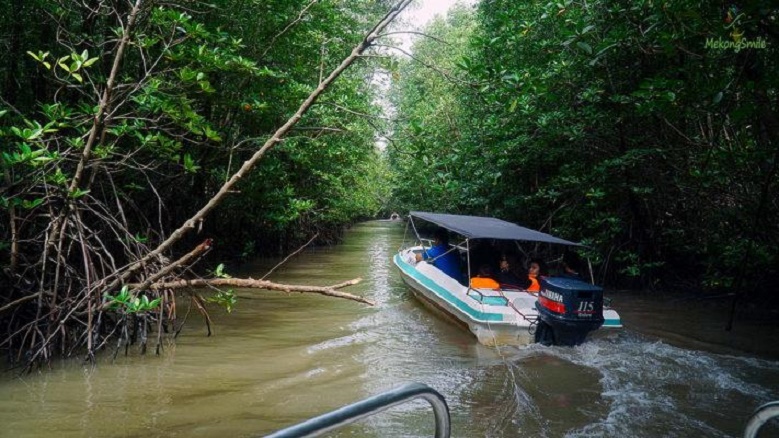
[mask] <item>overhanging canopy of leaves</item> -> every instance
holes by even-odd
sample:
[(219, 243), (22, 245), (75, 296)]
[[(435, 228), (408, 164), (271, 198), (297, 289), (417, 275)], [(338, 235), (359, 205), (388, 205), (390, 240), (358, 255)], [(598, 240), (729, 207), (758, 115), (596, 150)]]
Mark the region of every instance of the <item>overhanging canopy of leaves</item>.
[(779, 180), (776, 163), (779, 158), (779, 9), (768, 1), (716, 4), (698, 1), (664, 2), (649, 1), (526, 2), (484, 0), (472, 11), (460, 10), (431, 25), (426, 31), (452, 43), (451, 47), (429, 39), (418, 42), (413, 53), (450, 74), (447, 78), (411, 61), (402, 68), (396, 81), (398, 117), (389, 155), (397, 178), (394, 188), (396, 207), (493, 215), (591, 244), (602, 277), (617, 283), (652, 287), (661, 279), (674, 288), (763, 290), (777, 278), (779, 230)]

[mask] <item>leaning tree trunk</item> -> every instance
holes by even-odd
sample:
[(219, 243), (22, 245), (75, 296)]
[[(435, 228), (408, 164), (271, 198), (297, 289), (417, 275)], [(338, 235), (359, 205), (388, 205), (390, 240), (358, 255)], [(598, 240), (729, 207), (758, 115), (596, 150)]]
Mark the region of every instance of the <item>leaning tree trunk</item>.
[[(46, 216), (50, 221), (41, 232), (41, 253), (36, 270), (35, 290), (24, 292), (20, 289), (0, 309), (0, 313), (20, 310), (26, 320), (8, 333), (8, 337), (0, 342), (0, 347), (15, 351), (15, 360), (23, 359), (27, 367), (50, 360), (58, 346), (66, 355), (85, 348), (89, 359), (112, 339), (118, 339), (117, 349), (132, 341), (130, 326), (141, 321), (141, 351), (145, 351), (148, 335), (145, 328), (155, 320), (158, 328), (158, 352), (163, 329), (169, 321), (176, 321), (175, 290), (205, 286), (230, 286), (292, 292), (314, 293), (372, 304), (368, 299), (336, 290), (357, 283), (357, 279), (329, 286), (282, 285), (265, 280), (220, 278), (184, 280), (181, 273), (201, 259), (211, 246), (209, 239), (171, 263), (167, 258), (176, 244), (234, 191), (240, 180), (247, 176), (268, 151), (283, 139), (334, 81), (370, 47), (379, 35), (412, 0), (402, 0), (385, 15), (350, 53), (316, 88), (302, 103), (295, 113), (265, 141), (197, 212), (154, 248), (139, 249), (144, 245), (124, 242), (133, 239), (120, 200), (112, 209), (91, 197), (91, 203), (81, 196), (92, 188), (93, 177), (104, 166), (96, 152), (104, 143), (118, 108), (122, 108), (149, 77), (158, 60), (144, 59), (149, 66), (137, 83), (120, 84), (122, 60), (130, 47), (141, 49), (133, 40), (136, 26), (149, 8), (148, 0), (134, 0), (132, 8), (121, 21), (121, 35), (113, 50), (113, 59), (104, 87), (87, 94), (98, 97), (92, 118), (86, 125), (83, 146), (79, 149), (67, 149), (69, 162), (75, 163), (75, 170), (62, 191), (47, 193)], [(105, 297), (116, 293), (123, 288), (127, 304), (141, 298), (160, 305), (136, 313), (110, 307), (117, 302)], [(111, 221), (106, 233), (113, 243), (109, 244), (82, 219), (85, 213)], [(208, 321), (202, 300), (193, 293), (192, 301)], [(111, 245), (118, 245), (123, 254), (115, 257)], [(109, 186), (114, 185), (110, 172), (106, 172)], [(83, 86), (97, 82), (89, 78)], [(176, 37), (175, 31), (171, 36), (171, 45)], [(19, 320), (15, 312), (10, 320)], [(114, 9), (114, 16), (121, 17), (120, 13)], [(12, 218), (12, 226), (20, 221)], [(24, 304), (35, 300), (37, 305)]]

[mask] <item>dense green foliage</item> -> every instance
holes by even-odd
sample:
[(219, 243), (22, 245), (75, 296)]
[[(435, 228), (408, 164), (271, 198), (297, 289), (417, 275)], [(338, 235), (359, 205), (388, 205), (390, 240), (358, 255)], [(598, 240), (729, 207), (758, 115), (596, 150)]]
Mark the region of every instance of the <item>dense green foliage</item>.
[[(152, 0), (125, 2), (82, 1), (2, 0), (0, 22), (0, 165), (3, 180), (0, 198), (0, 309), (0, 323), (8, 336), (0, 339), (0, 348), (41, 358), (50, 355), (50, 346), (81, 345), (84, 332), (103, 296), (96, 282), (112, 282), (114, 273), (146, 255), (203, 206), (232, 174), (292, 115), (326, 75), (336, 67), (388, 9), (386, 2), (246, 1), (233, 0), (168, 2)], [(374, 146), (374, 132), (366, 120), (377, 113), (368, 79), (374, 68), (369, 57), (348, 69), (305, 115), (290, 134), (265, 155), (254, 171), (243, 176), (235, 192), (165, 257), (174, 260), (208, 237), (219, 255), (212, 262), (253, 254), (287, 252), (318, 232), (322, 242), (334, 239), (345, 224), (376, 215), (389, 192), (381, 177), (386, 170)], [(143, 266), (140, 275), (124, 281), (139, 281), (168, 262), (162, 257)], [(126, 302), (160, 303), (145, 296), (125, 295)], [(60, 322), (66, 314), (77, 330), (70, 331)], [(109, 290), (115, 301), (120, 290)]]
[[(189, 2), (194, 12), (150, 2), (143, 8), (120, 70), (116, 114), (110, 119), (108, 131), (96, 149), (89, 196), (100, 202), (118, 195), (129, 200), (128, 228), (148, 245), (197, 209), (270, 133), (286, 120), (312, 89), (350, 50), (383, 7), (369, 2), (340, 5), (303, 2), (262, 2), (221, 1), (214, 3)], [(101, 88), (112, 65), (116, 39), (121, 30), (107, 5), (95, 1), (93, 13), (77, 2), (18, 2), (6, 1), (2, 8), (16, 12), (2, 22), (11, 50), (4, 51), (2, 65), (5, 187), (2, 206), (31, 207), (24, 210), (28, 229), (53, 200), (51, 193), (68, 186), (74, 171), (70, 167), (78, 156), (91, 124)], [(276, 252), (276, 238), (270, 251), (262, 247), (269, 242), (261, 236), (300, 232), (304, 236), (319, 228), (330, 230), (357, 218), (374, 215), (380, 205), (365, 180), (381, 166), (373, 149), (373, 133), (362, 119), (348, 116), (344, 109), (370, 114), (375, 112), (365, 78), (370, 72), (364, 63), (348, 73), (308, 116), (294, 134), (240, 187), (245, 196), (237, 196), (205, 224), (205, 232), (229, 248), (238, 242), (256, 241), (254, 250)], [(83, 51), (91, 59), (71, 74), (67, 69)], [(2, 222), (6, 251), (10, 239), (7, 215)]]
[[(716, 5), (694, 0), (621, 2), (610, 0), (554, 2), (483, 0), (475, 9), (460, 7), (430, 25), (414, 47), (413, 59), (364, 58), (350, 68), (237, 186), (235, 191), (171, 251), (152, 252), (214, 195), (228, 178), (286, 121), (389, 7), (385, 2), (186, 0), (177, 4), (154, 0), (128, 2), (0, 0), (0, 108), (0, 324), (5, 332), (0, 348), (32, 361), (87, 344), (90, 352), (101, 347), (120, 325), (124, 338), (130, 323), (145, 337), (148, 314), (171, 308), (172, 295), (134, 292), (126, 283), (181, 276), (182, 272), (161, 269), (194, 247), (192, 264), (215, 243), (214, 265), (228, 258), (287, 251), (318, 232), (321, 241), (334, 240), (342, 226), (380, 212), (424, 210), (493, 215), (589, 244), (602, 282), (618, 285), (768, 292), (779, 278), (779, 175), (779, 9), (767, 0)], [(371, 82), (377, 61), (385, 64), (395, 80), (391, 99), (397, 115), (385, 156), (374, 148), (377, 108)], [(213, 298), (231, 308), (235, 298), (229, 293)]]
[[(720, 5), (697, 1), (660, 2), (652, 1), (525, 2), (484, 0), (473, 13), (465, 8), (426, 29), (452, 44), (448, 47), (432, 39), (420, 40), (414, 50), (417, 55), (450, 75), (436, 75), (419, 63), (409, 62), (402, 67), (396, 86), (397, 136), (388, 154), (397, 173), (395, 209), (418, 209), (495, 215), (593, 245), (602, 280), (612, 284), (653, 287), (663, 280), (672, 288), (771, 292), (777, 278), (779, 231), (779, 179), (777, 172), (779, 145), (779, 9), (768, 1)], [(724, 47), (739, 42), (756, 46), (747, 48)]]

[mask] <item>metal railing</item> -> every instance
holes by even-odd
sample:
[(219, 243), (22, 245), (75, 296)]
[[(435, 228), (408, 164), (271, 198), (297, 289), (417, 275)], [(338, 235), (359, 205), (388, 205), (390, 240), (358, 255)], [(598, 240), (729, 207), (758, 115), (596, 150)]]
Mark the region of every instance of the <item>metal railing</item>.
[(443, 396), (439, 393), (425, 384), (417, 383), (410, 383), (397, 388), (338, 409), (266, 436), (266, 438), (284, 438), (315, 437), (340, 427), (406, 402), (419, 398), (423, 398), (431, 404), (435, 417), (435, 438), (449, 438), (451, 433), (449, 408)]
[[(425, 384), (417, 383), (410, 383), (405, 385), (316, 417), (266, 436), (265, 438), (288, 438), (315, 437), (398, 405), (420, 398), (427, 400), (433, 408), (435, 419), (435, 438), (449, 438), (451, 433), (449, 409), (444, 397), (439, 393)], [(759, 431), (763, 425), (771, 419), (779, 417), (779, 400), (765, 404), (756, 409), (748, 421), (744, 431), (744, 438), (756, 438)]]
[(765, 404), (759, 407), (750, 418), (746, 426), (744, 433), (744, 438), (756, 438), (759, 430), (767, 421), (773, 418), (779, 417), (779, 401), (773, 401)]

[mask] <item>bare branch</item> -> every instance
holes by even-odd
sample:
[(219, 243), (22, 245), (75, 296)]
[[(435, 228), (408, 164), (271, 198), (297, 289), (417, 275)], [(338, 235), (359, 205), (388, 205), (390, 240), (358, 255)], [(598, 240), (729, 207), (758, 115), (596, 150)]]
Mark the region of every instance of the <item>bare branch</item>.
[(280, 262), (268, 271), (260, 280), (265, 280), (269, 276), (280, 266), (281, 266), (309, 245), (318, 237), (319, 233), (316, 233), (311, 239), (295, 251), (287, 256)]
[(382, 38), (387, 36), (399, 34), (411, 34), (420, 35), (425, 37), (436, 41), (446, 45), (452, 47), (452, 44), (444, 40), (426, 33), (418, 31), (397, 31), (391, 32), (384, 33), (378, 36), (378, 38)]
[(153, 275), (149, 277), (137, 287), (132, 289), (144, 289), (156, 281), (169, 273), (174, 269), (187, 263), (197, 257), (203, 254), (211, 248), (212, 244), (212, 239), (207, 239), (200, 244), (193, 250), (172, 263), (170, 263), (162, 269)]
[(79, 187), (85, 166), (91, 156), (97, 135), (103, 124), (103, 116), (107, 111), (109, 104), (109, 100), (114, 89), (114, 85), (125, 48), (129, 41), (130, 37), (142, 0), (136, 0), (132, 10), (128, 18), (127, 24), (123, 28), (123, 34), (119, 44), (109, 76), (98, 107), (97, 113), (95, 114), (93, 124), (76, 170), (68, 190), (72, 192)]
[(241, 180), (273, 146), (282, 141), (283, 137), (293, 128), (318, 98), (340, 75), (347, 68), (370, 46), (376, 38), (378, 33), (393, 21), (396, 17), (412, 0), (403, 0), (393, 8), (385, 16), (352, 51), (330, 75), (323, 81), (317, 87), (301, 105), (291, 118), (272, 135), (241, 167), (197, 213), (189, 219), (156, 248), (140, 260), (130, 266), (108, 288), (113, 289), (120, 283), (127, 280), (150, 260), (155, 258), (174, 244), (189, 231), (195, 228), (196, 224), (207, 216), (227, 195), (233, 191), (233, 186)]
[(14, 307), (25, 302), (30, 301), (37, 298), (38, 294), (36, 292), (35, 294), (29, 295), (18, 299), (7, 304), (2, 307), (0, 307), (0, 314), (4, 311)]
[(472, 86), (476, 85), (476, 84), (459, 79), (444, 71), (424, 61), (410, 53), (398, 47), (386, 45), (375, 44), (374, 47), (383, 47), (391, 50), (395, 50), (400, 52), (413, 60), (434, 71), (440, 74), (449, 81), (464, 85)]
[(359, 112), (331, 102), (322, 102), (318, 105), (326, 105), (331, 106), (339, 110), (355, 115), (362, 117), (369, 118), (384, 120), (391, 120), (390, 118), (385, 116), (368, 114), (368, 113)]
[[(338, 289), (360, 283), (363, 279), (359, 278), (329, 286), (293, 285), (276, 283), (265, 280), (260, 280), (249, 278), (245, 279), (231, 278), (218, 278), (214, 279), (205, 279), (179, 280), (167, 282), (153, 283), (148, 288), (152, 290), (179, 289), (192, 287), (225, 286), (230, 286), (244, 288), (260, 289), (289, 292), (312, 293), (355, 301), (367, 304), (373, 306), (375, 303), (365, 298), (344, 292), (336, 291)], [(141, 284), (130, 284), (129, 287), (138, 288)]]
[(312, 0), (309, 4), (304, 7), (298, 15), (298, 17), (287, 25), (283, 30), (272, 38), (259, 58), (264, 58), (267, 53), (272, 49), (276, 40), (284, 34), (296, 24), (302, 20), (305, 14), (318, 0)]

